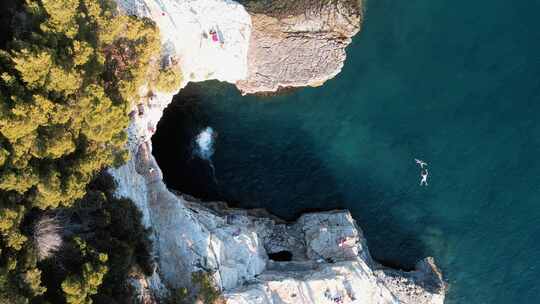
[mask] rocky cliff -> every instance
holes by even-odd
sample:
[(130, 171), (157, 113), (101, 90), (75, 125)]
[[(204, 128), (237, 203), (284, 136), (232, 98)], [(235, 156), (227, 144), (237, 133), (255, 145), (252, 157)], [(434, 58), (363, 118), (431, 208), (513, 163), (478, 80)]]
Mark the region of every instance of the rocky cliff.
[[(131, 114), (131, 123), (128, 129), (129, 147), (132, 157), (126, 165), (110, 171), (118, 183), (117, 195), (131, 198), (143, 213), (144, 224), (152, 228), (157, 268), (154, 276), (134, 282), (159, 297), (166, 292), (166, 288), (190, 287), (191, 273), (201, 270), (211, 273), (218, 288), (223, 292), (224, 300), (229, 303), (443, 303), (446, 286), (438, 269), (431, 258), (420, 261), (415, 271), (407, 272), (383, 267), (372, 260), (360, 229), (347, 211), (339, 211), (305, 214), (293, 223), (286, 223), (263, 212), (227, 208), (224, 203), (204, 203), (169, 190), (163, 182), (161, 172), (151, 153), (151, 138), (164, 109), (172, 101), (172, 94), (153, 93), (135, 106)], [(345, 43), (359, 28), (353, 22), (362, 16), (356, 7), (356, 14), (344, 13), (353, 8), (350, 1), (319, 1), (319, 11), (323, 19), (319, 19), (313, 7), (298, 6), (296, 11), (287, 5), (279, 9), (271, 0), (272, 9), (266, 16), (259, 6), (249, 6), (251, 17), (241, 4), (228, 0), (161, 0), (118, 0), (120, 7), (129, 12), (153, 18), (160, 27), (166, 48), (165, 56), (173, 55), (178, 57), (187, 81), (215, 79), (236, 83), (247, 92), (271, 91), (283, 87), (320, 84), (331, 75), (335, 75), (343, 65)], [(250, 20), (269, 20), (273, 27), (272, 34), (279, 34), (288, 18), (281, 9), (303, 22), (291, 25), (296, 39), (303, 28), (306, 32), (302, 39), (311, 46), (334, 45), (336, 36), (344, 41), (337, 50), (340, 56), (319, 58), (316, 52), (297, 60), (317, 61), (307, 70), (310, 77), (289, 79), (288, 65), (280, 61), (262, 61), (261, 65), (252, 60), (253, 50), (249, 43), (254, 39), (251, 31), (258, 26)], [(202, 33), (208, 27), (222, 31), (227, 29), (214, 45)], [(269, 74), (272, 81), (259, 81), (254, 69), (262, 71), (271, 70)], [(215, 66), (216, 58), (231, 61), (223, 64), (236, 66), (236, 71)], [(329, 74), (321, 70), (324, 62), (335, 67)], [(252, 32), (264, 36), (263, 26)], [(311, 10), (302, 17), (299, 12), (307, 8)], [(284, 56), (277, 44), (274, 51)], [(198, 52), (199, 46), (209, 48)], [(145, 298), (151, 298), (146, 291)]]
[(277, 91), (286, 88), (310, 86), (319, 86), (340, 72), (346, 57), (345, 49), (350, 43), (353, 36), (358, 33), (363, 15), (362, 0), (265, 0), (245, 1), (247, 9), (238, 3), (228, 0), (116, 0), (120, 8), (130, 14), (149, 17), (157, 23), (161, 31), (166, 53), (176, 56), (180, 62), (186, 81), (201, 81), (213, 79), (235, 83), (240, 90), (246, 94)]
[(129, 130), (129, 142), (132, 158), (126, 165), (111, 171), (118, 183), (117, 195), (131, 198), (142, 211), (145, 225), (151, 227), (154, 233), (154, 251), (158, 265), (156, 275), (140, 283), (159, 295), (164, 288), (162, 283), (173, 288), (191, 286), (191, 273), (202, 270), (212, 274), (218, 288), (222, 290), (226, 303), (443, 303), (446, 286), (438, 269), (430, 258), (421, 261), (415, 271), (407, 272), (383, 267), (372, 260), (360, 229), (347, 211), (339, 211), (305, 214), (294, 223), (286, 223), (263, 212), (227, 208), (224, 203), (204, 203), (169, 190), (163, 182), (161, 172), (151, 153), (151, 126), (155, 126), (165, 106), (170, 102), (172, 95), (158, 94), (134, 109)]
[(252, 26), (252, 32), (248, 52), (248, 70), (247, 78), (237, 82), (237, 87), (244, 93), (274, 92), (284, 88), (311, 86), (320, 86), (327, 80), (332, 78), (340, 72), (346, 57), (345, 48), (351, 43), (351, 38), (359, 31), (363, 13), (361, 0), (344, 0), (338, 1), (316, 0), (286, 0), (260, 1), (247, 1), (248, 10), (251, 14)]

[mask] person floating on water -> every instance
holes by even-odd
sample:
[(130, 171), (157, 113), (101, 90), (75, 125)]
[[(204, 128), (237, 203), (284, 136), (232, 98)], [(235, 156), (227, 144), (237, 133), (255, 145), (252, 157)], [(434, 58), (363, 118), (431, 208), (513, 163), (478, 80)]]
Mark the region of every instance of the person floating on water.
[(421, 170), (420, 176), (421, 174), (420, 186), (428, 186), (427, 180), (429, 173), (427, 169), (428, 163), (419, 159), (415, 159), (415, 162), (420, 166)]
[(427, 168), (423, 168), (421, 172), (421, 175), (420, 186), (425, 185), (423, 186), (428, 186), (427, 180), (429, 172), (428, 174), (428, 172)]
[(421, 160), (417, 159), (415, 159), (415, 162), (420, 165), (420, 166), (423, 170), (424, 166), (425, 166), (429, 165), (425, 162)]

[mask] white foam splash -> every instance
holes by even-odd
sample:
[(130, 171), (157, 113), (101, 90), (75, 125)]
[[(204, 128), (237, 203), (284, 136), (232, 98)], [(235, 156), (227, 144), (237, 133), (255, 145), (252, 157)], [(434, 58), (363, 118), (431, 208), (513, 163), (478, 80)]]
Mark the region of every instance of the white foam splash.
[(214, 131), (211, 127), (207, 127), (201, 131), (197, 136), (195, 140), (194, 154), (202, 159), (206, 160), (211, 170), (211, 175), (213, 180), (215, 184), (218, 184), (216, 177), (214, 165), (211, 158), (214, 153), (214, 140), (216, 136)]
[(210, 161), (212, 156), (214, 152), (214, 142), (215, 132), (211, 127), (207, 127), (201, 131), (197, 136), (195, 140), (195, 146), (194, 153), (201, 158)]

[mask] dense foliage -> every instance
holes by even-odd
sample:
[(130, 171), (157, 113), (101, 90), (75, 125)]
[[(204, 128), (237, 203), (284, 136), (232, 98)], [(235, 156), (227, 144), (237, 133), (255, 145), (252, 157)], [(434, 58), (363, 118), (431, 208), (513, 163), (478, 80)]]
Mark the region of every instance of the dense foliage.
[[(148, 256), (144, 245), (145, 233), (140, 224), (140, 216), (129, 201), (114, 199), (111, 194), (112, 185), (106, 189), (88, 185), (97, 172), (108, 166), (121, 164), (127, 157), (125, 132), (132, 103), (138, 100), (142, 87), (171, 89), (179, 83), (180, 74), (159, 61), (160, 43), (158, 31), (152, 20), (119, 14), (110, 0), (20, 0), (7, 39), (3, 38), (0, 53), (0, 303), (21, 303), (49, 301), (53, 303), (90, 303), (97, 293), (112, 296), (111, 286), (120, 283), (130, 267), (136, 264), (145, 265), (140, 257)], [(81, 218), (85, 211), (84, 230), (72, 222), (73, 216)], [(62, 257), (50, 259), (61, 246)]]
[(127, 157), (123, 149), (128, 118), (129, 102), (138, 97), (138, 88), (144, 84), (151, 58), (159, 52), (159, 37), (153, 23), (148, 20), (121, 15), (115, 16), (106, 3), (93, 0), (48, 0), (38, 1), (28, 0), (28, 17), (19, 35), (10, 46), (10, 51), (0, 51), (0, 132), (2, 136), (0, 140), (0, 189), (12, 195), (6, 195), (5, 199), (12, 203), (20, 204), (19, 200), (29, 201), (31, 207), (45, 208), (67, 206), (76, 199), (83, 197), (85, 187), (95, 172), (105, 166), (119, 163)]
[[(23, 228), (31, 241), (14, 254), (8, 250), (2, 261), (0, 276), (0, 303), (27, 303), (31, 299), (38, 304), (46, 300), (51, 303), (124, 303), (130, 294), (126, 280), (131, 273), (151, 275), (153, 269), (150, 253), (149, 231), (142, 226), (141, 219), (142, 215), (131, 201), (114, 197), (115, 183), (110, 175), (101, 172), (86, 188), (86, 195), (68, 208), (58, 208), (44, 212), (35, 209), (27, 214)], [(61, 252), (50, 252), (56, 250), (61, 248)]]
[(45, 259), (37, 265), (44, 270), (44, 285), (48, 288), (45, 297), (54, 303), (61, 303), (65, 296), (68, 303), (88, 303), (88, 299), (92, 299), (94, 303), (112, 304), (117, 303), (123, 303), (129, 296), (129, 291), (126, 280), (131, 272), (148, 274), (152, 274), (152, 263), (150, 255), (150, 244), (148, 240), (148, 231), (141, 225), (141, 214), (130, 200), (115, 198), (113, 194), (115, 187), (113, 179), (110, 175), (101, 173), (87, 186), (87, 193), (83, 199), (76, 201), (73, 207), (57, 209), (56, 213), (62, 227), (62, 234), (66, 236), (66, 243), (62, 246), (62, 259)]

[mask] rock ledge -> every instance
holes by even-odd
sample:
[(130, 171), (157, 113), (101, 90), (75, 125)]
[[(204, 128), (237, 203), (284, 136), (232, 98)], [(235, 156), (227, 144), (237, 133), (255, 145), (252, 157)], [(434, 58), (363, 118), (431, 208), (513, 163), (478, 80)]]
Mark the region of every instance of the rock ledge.
[(359, 32), (363, 14), (363, 3), (359, 0), (342, 0), (336, 1), (314, 0), (280, 1), (275, 0), (266, 5), (257, 9), (248, 7), (252, 22), (252, 31), (248, 53), (248, 72), (247, 79), (238, 81), (236, 86), (245, 94), (249, 94), (265, 92), (274, 92), (286, 88), (312, 86), (320, 86), (326, 81), (336, 76), (342, 69), (346, 57), (345, 48), (351, 43), (351, 38)]

